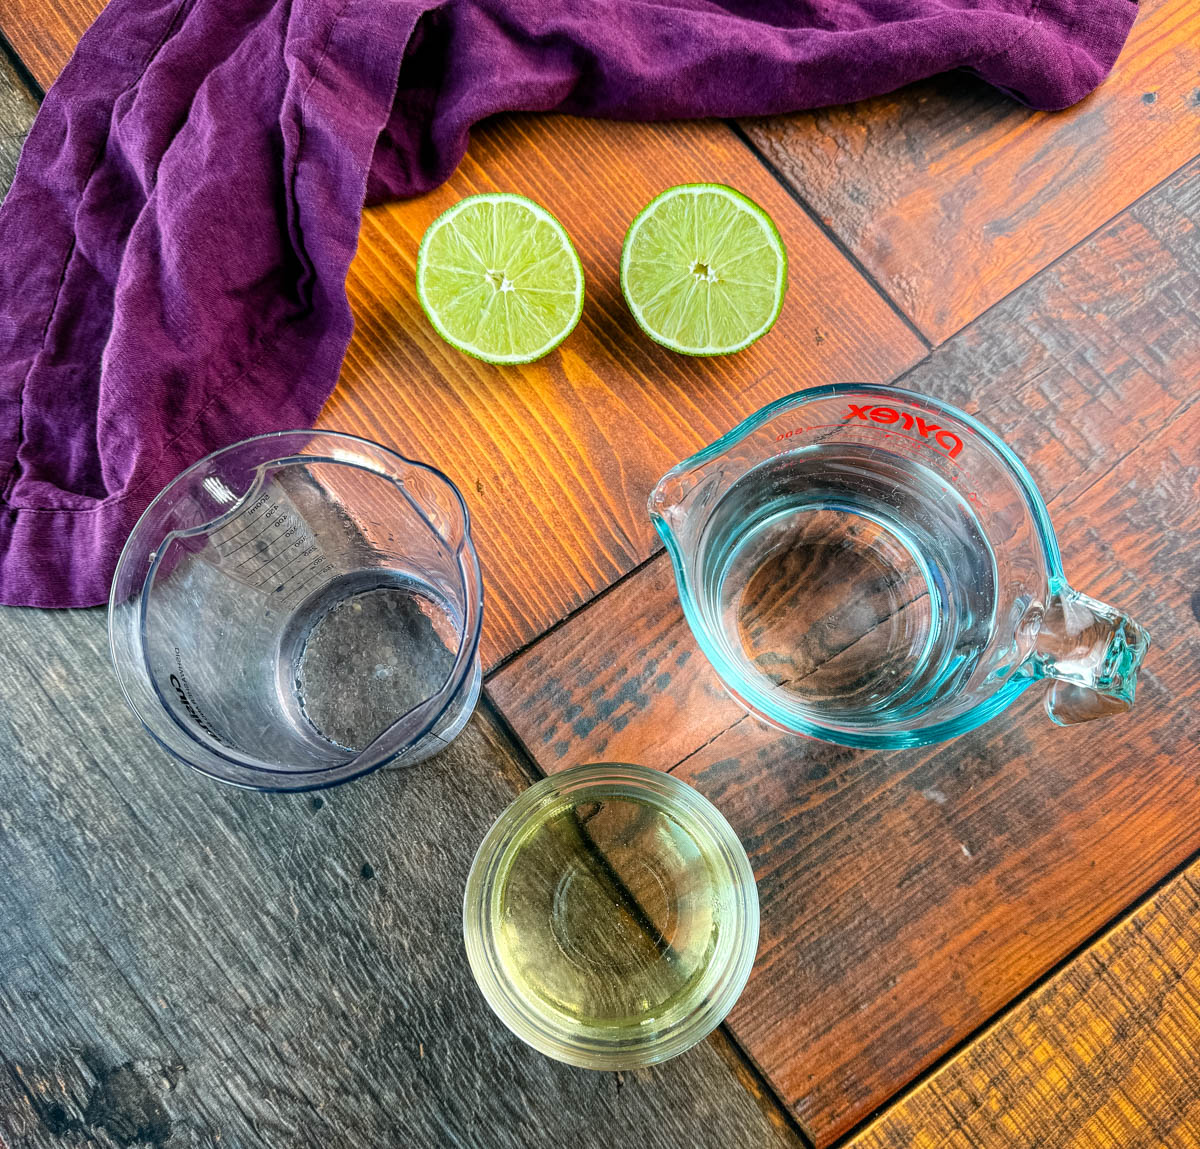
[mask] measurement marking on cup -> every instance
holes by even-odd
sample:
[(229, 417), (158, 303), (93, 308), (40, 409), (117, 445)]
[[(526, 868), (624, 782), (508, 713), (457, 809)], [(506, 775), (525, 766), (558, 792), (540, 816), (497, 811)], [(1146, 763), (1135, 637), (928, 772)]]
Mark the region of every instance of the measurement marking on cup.
[(265, 542), (259, 549), (253, 552), (235, 566), (235, 570), (241, 570), (254, 560), (259, 560), (259, 571), (270, 561), (263, 558), (264, 552), (270, 544)]
[[(229, 526), (237, 525), (237, 529), (226, 537), (219, 539), (220, 543), (225, 544), (231, 542), (242, 535), (254, 525), (256, 521), (243, 522), (239, 519), (233, 523), (225, 525), (227, 526), (221, 530), (227, 530)], [(213, 537), (216, 542), (221, 532), (217, 532)]]
[[(295, 585), (289, 590), (285, 598), (288, 601), (298, 596), (299, 593), (314, 583), (316, 572), (314, 574)], [(281, 584), (283, 587), (287, 584)]]
[(291, 593), (294, 594), (308, 587), (322, 577), (325, 572), (323, 568), (319, 567), (315, 567), (307, 573), (309, 574), (293, 587)]
[[(302, 581), (292, 587), (285, 597), (285, 601), (289, 601), (295, 598), (304, 590), (334, 568), (327, 560), (321, 560), (321, 563), (313, 567)], [(282, 590), (286, 583), (277, 586), (276, 591)]]
[[(273, 554), (268, 553), (261, 566), (260, 571), (270, 570), (274, 564), (280, 564), (274, 572), (276, 574), (308, 553), (315, 549), (315, 543), (306, 550), (287, 560), (287, 551), (306, 541), (311, 541), (311, 535), (307, 540), (303, 536), (280, 552)], [(272, 544), (267, 543), (268, 547)]]
[(241, 549), (245, 544), (228, 551), (221, 553), (220, 546), (226, 546), (260, 524), (260, 517), (255, 517), (255, 513), (263, 504), (269, 496), (263, 495), (254, 503), (234, 522), (226, 526), (233, 526), (243, 518), (247, 520), (236, 530), (226, 538), (218, 538), (220, 531), (213, 535), (214, 544), (223, 558), (229, 557)]
[[(223, 557), (230, 558), (247, 547), (261, 539), (265, 532), (265, 528), (251, 535), (241, 544), (225, 554)], [(249, 560), (243, 560), (242, 565)]]
[[(261, 566), (265, 567), (278, 556), (270, 553), (270, 548), (284, 537), (286, 528), (262, 542), (259, 548), (240, 562), (235, 569), (241, 569), (256, 558), (262, 560)], [(254, 542), (262, 540), (270, 528), (268, 527), (249, 541)], [(280, 519), (281, 523), (286, 521)]]
[(222, 538), (218, 539), (217, 535), (213, 535), (214, 543), (218, 547), (226, 545), (232, 542), (246, 533), (250, 528), (256, 524), (253, 521), (243, 525), (236, 531), (226, 538)]
[(315, 544), (296, 555), (273, 573), (273, 577), (277, 578), (296, 563), (301, 561), (315, 549)]
[(238, 576), (275, 594), (283, 594), (286, 602), (294, 600), (316, 581), (335, 568), (322, 554), (313, 534), (302, 515), (264, 494), (237, 519), (212, 535), (211, 542), (220, 560), (227, 563)]
[(247, 573), (261, 584), (281, 580), (284, 585), (289, 581), (302, 575), (311, 568), (315, 569), (323, 560), (319, 554), (308, 567), (302, 567), (284, 578), (284, 571), (301, 561), (316, 549), (315, 545), (285, 564), (279, 565), (270, 561), (265, 562), (256, 569)]
[(279, 585), (276, 590), (286, 586), (302, 576), (309, 568), (304, 568), (285, 577), (283, 573), (286, 567), (276, 571), (267, 571), (263, 572), (264, 577), (261, 580), (263, 584), (278, 582)]
[[(233, 547), (226, 551), (221, 552), (218, 545), (218, 552), (222, 558), (227, 558), (231, 557), (251, 542), (256, 536), (252, 536), (238, 546)], [(239, 537), (246, 532), (241, 531), (235, 537)]]

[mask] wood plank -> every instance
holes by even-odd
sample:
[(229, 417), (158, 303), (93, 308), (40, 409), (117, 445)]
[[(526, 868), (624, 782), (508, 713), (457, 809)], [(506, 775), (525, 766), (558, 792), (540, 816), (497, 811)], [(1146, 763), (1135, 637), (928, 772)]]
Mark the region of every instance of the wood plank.
[[(44, 613), (3, 609), (0, 621), (0, 786), (16, 797), (0, 813), (0, 867), (8, 879), (0, 898), (0, 1147), (35, 1149), (85, 1140), (99, 1146), (473, 1144), (506, 1145), (607, 1144), (610, 1131), (632, 1143), (660, 1139), (689, 1149), (716, 1127), (729, 1144), (796, 1146), (799, 1139), (722, 1033), (663, 1069), (620, 1075), (591, 1074), (551, 1063), (520, 1044), (486, 1010), (463, 959), (459, 906), (468, 863), (490, 820), (529, 778), (528, 768), (484, 710), (449, 751), (417, 770), (387, 773), (325, 795), (274, 797), (239, 793), (191, 776), (155, 749), (123, 706), (108, 663), (103, 611)], [(0, 58), (0, 142), (19, 139), (36, 109)], [(16, 151), (0, 151), (0, 195), (7, 186)]]
[(322, 795), (267, 796), (221, 787), (166, 759), (125, 709), (109, 667), (103, 611), (40, 612), (7, 608), (0, 613), (0, 868), (0, 1141), (21, 1149), (88, 1143), (99, 1146), (487, 1145), (501, 1147), (626, 1144), (783, 1146), (798, 1142), (743, 1086), (711, 1042), (660, 1068), (616, 1076), (560, 1066), (522, 1045), (489, 1011), (471, 981), (461, 937), (461, 894), (472, 854), (490, 822), (528, 779), (527, 769), (484, 711), (448, 752), (415, 769), (383, 772)]
[(78, 40), (104, 7), (106, 0), (0, 0), (0, 31), (43, 90), (48, 89), (67, 62)]
[(4, 197), (13, 177), (23, 141), (37, 110), (37, 100), (21, 82), (12, 64), (0, 48), (0, 201)]
[[(234, 791), (193, 776), (156, 749), (124, 707), (109, 666), (103, 611), (40, 612), (0, 609), (0, 873), (0, 970), (0, 1147), (38, 1149), (85, 1142), (99, 1147), (438, 1144), (516, 1146), (655, 1142), (689, 1148), (712, 1133), (731, 1145), (798, 1146), (799, 1138), (722, 1032), (664, 1068), (620, 1075), (590, 1073), (555, 1064), (525, 1048), (490, 1014), (471, 981), (461, 944), (461, 897), (467, 866), (490, 821), (529, 779), (529, 767), (483, 710), (448, 752), (414, 770), (383, 773), (325, 795), (264, 796)], [(21, 137), (35, 109), (0, 58), (0, 142)], [(0, 194), (7, 185), (16, 151), (0, 150)]]
[(941, 342), (1200, 152), (1200, 8), (1191, 0), (1142, 0), (1137, 22), (1111, 76), (1095, 94), (1067, 112), (1032, 112), (965, 74), (946, 76), (862, 103), (743, 124), (748, 135), (811, 204), (931, 341)]
[[(885, 378), (920, 358), (921, 343), (727, 126), (713, 123), (639, 125), (526, 115), (493, 121), (475, 134), (467, 159), (446, 186), (428, 196), (368, 211), (347, 286), (357, 324), (338, 387), (319, 425), (363, 434), (439, 466), (464, 490), (471, 507), (488, 593), (483, 644), (485, 663), (493, 664), (530, 640), (650, 555), (656, 545), (644, 502), (661, 471), (765, 402), (801, 385), (850, 378)], [(641, 335), (622, 301), (618, 278), (619, 248), (630, 219), (661, 188), (694, 179), (733, 183), (764, 205), (781, 228), (791, 255), (791, 289), (781, 318), (767, 339), (736, 357), (708, 361), (673, 356)], [(581, 324), (562, 349), (526, 368), (493, 368), (454, 351), (438, 339), (419, 308), (413, 285), (417, 244), (430, 221), (464, 194), (493, 189), (522, 191), (550, 207), (573, 235), (585, 267), (589, 299)], [(41, 20), (39, 9), (23, 9), (26, 23)]]
[(1200, 1145), (1200, 1083), (1195, 1058), (1200, 1029), (1200, 866), (1193, 865), (1013, 1010), (851, 1142), (847, 1149), (947, 1149), (972, 1146), (1006, 1149), (1194, 1149)]
[[(663, 470), (764, 403), (805, 383), (852, 377), (883, 378), (922, 355), (920, 343), (726, 127), (714, 124), (628, 125), (555, 117), (510, 117), (476, 132), (467, 159), (445, 187), (427, 196), (367, 213), (348, 287), (357, 325), (338, 388), (322, 416), (320, 425), (353, 430), (437, 464), (466, 492), (474, 517), (488, 595), (483, 656), (491, 664), (535, 637), (651, 554), (657, 544), (645, 508), (646, 498)], [(783, 314), (771, 335), (739, 356), (708, 361), (675, 356), (642, 337), (622, 301), (617, 272), (624, 230), (639, 208), (663, 187), (691, 180), (731, 181), (765, 206), (780, 225), (795, 269)], [(589, 300), (579, 327), (563, 347), (540, 363), (521, 368), (494, 368), (456, 353), (435, 336), (421, 313), (412, 287), (417, 244), (429, 221), (464, 194), (493, 189), (522, 191), (552, 208), (572, 235), (584, 264)]]
[(992, 725), (943, 747), (876, 755), (778, 735), (743, 715), (718, 684), (685, 627), (664, 558), (658, 558), (492, 677), (489, 689), (544, 770), (594, 758), (626, 759), (677, 771), (720, 805), (748, 846), (760, 883), (764, 926), (758, 966), (731, 1021), (734, 1034), (820, 1145), (847, 1131), (1200, 846), (1195, 804), (1200, 783), (1200, 613), (1193, 576), (1200, 563), (1200, 410), (1193, 381), (1200, 375), (1200, 166), (1196, 162), (937, 351), (905, 378), (905, 384), (977, 411), (1029, 462), (1051, 504), (1070, 576), (1090, 593), (1127, 608), (1155, 637), (1133, 713), (1118, 720), (1063, 730), (1049, 725), (1032, 693)]

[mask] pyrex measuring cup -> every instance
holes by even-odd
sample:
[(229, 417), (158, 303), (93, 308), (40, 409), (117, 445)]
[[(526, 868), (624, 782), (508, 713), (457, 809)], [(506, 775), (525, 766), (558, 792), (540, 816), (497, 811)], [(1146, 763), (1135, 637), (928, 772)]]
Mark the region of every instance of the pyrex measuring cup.
[(664, 476), (650, 497), (650, 514), (671, 556), (685, 615), (702, 649), (731, 693), (751, 711), (787, 730), (853, 746), (894, 747), (925, 744), (962, 734), (998, 714), (1035, 681), (1051, 679), (1045, 706), (1055, 723), (1070, 724), (1129, 709), (1149, 636), (1127, 616), (1067, 586), (1047, 508), (1025, 466), (996, 435), (967, 414), (927, 397), (883, 385), (841, 384), (813, 388), (776, 401)]
[(185, 471), (163, 490), (140, 518), (120, 557), (111, 592), (109, 624), (111, 656), (126, 699), (152, 736), (170, 752), (213, 778), (257, 789), (300, 790), (342, 782), (385, 764), (414, 764), (449, 742), (469, 719), (480, 690), (481, 579), (464, 500), (442, 473), (353, 435), (300, 431), (263, 435), (215, 452)]

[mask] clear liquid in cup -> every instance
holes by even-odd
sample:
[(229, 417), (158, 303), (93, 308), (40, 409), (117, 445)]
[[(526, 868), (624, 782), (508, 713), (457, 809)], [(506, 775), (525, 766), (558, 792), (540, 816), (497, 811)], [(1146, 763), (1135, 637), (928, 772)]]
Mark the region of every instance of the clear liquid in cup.
[(286, 710), (301, 724), (341, 749), (359, 752), (398, 718), (438, 692), (450, 673), (460, 641), (461, 618), (431, 586), (406, 575), (368, 571), (340, 578), (299, 607), (289, 622), (281, 648), (281, 678), (290, 683), (292, 696)]
[(729, 487), (714, 510), (702, 547), (704, 597), (715, 604), (729, 657), (783, 703), (820, 723), (909, 721), (970, 676), (991, 637), (996, 609), (996, 564), (972, 506), (936, 472), (910, 457), (881, 448), (828, 443), (773, 456)]

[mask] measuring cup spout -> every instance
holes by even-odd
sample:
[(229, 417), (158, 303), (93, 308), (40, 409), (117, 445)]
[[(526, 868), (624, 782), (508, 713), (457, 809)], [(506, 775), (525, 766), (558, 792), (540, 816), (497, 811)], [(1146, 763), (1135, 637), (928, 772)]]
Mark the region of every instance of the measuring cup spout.
[(665, 474), (651, 493), (648, 502), (648, 509), (653, 518), (662, 519), (672, 523), (679, 521), (683, 514), (690, 492), (695, 485), (694, 476), (685, 471), (681, 472), (677, 468)]
[(650, 517), (663, 541), (684, 554), (691, 550), (689, 523), (702, 526), (704, 514), (716, 501), (729, 484), (730, 479), (723, 468), (711, 464), (703, 468), (676, 467), (663, 476), (650, 495), (648, 505)]
[(1045, 703), (1048, 715), (1057, 725), (1068, 725), (1124, 712), (1133, 705), (1137, 672), (1149, 645), (1149, 635), (1141, 626), (1117, 610), (1067, 586), (1056, 589), (1046, 604), (1033, 654), (1039, 675), (1053, 679)]

